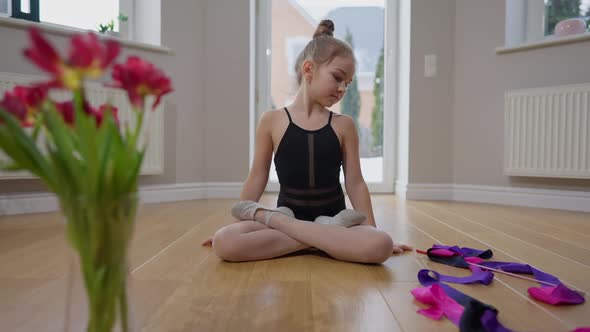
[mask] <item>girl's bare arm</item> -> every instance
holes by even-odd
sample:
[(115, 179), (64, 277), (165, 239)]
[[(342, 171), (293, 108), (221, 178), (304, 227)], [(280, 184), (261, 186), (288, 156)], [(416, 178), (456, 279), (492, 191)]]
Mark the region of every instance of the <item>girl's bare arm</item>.
[(354, 209), (365, 214), (368, 218), (363, 224), (375, 226), (375, 223), (370, 195), (368, 189), (361, 172), (359, 152), (359, 140), (357, 130), (351, 117), (342, 117), (343, 127), (343, 144), (342, 148), (343, 154), (343, 165), (345, 180), (345, 186), (346, 190)]
[(256, 131), (255, 146), (255, 152), (252, 167), (244, 184), (240, 196), (240, 200), (247, 200), (258, 201), (263, 193), (267, 184), (273, 151), (273, 145), (271, 133), (272, 124), (271, 122), (272, 118), (270, 112), (265, 112), (261, 117), (259, 124)]

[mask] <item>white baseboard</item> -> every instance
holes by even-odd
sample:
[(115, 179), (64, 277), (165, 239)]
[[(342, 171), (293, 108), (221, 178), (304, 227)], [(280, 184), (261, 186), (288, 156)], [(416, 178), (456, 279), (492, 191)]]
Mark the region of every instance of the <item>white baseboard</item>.
[(590, 212), (590, 192), (584, 191), (570, 191), (512, 187), (469, 185), (446, 184), (407, 184), (406, 199), (427, 200), (445, 200), (475, 202), (497, 204), (523, 206), (548, 208), (586, 212)]
[[(211, 182), (209, 183), (190, 183), (152, 186), (145, 186), (140, 188), (140, 200), (144, 203), (151, 203), (203, 199), (238, 199), (242, 188), (242, 183), (233, 183)], [(54, 194), (50, 193), (29, 193), (27, 194), (0, 195), (0, 215), (11, 215), (29, 213), (37, 213), (55, 211), (59, 209), (58, 202)]]
[(5, 215), (9, 215), (31, 213), (37, 213), (54, 211), (59, 208), (57, 199), (56, 199), (55, 195), (48, 193), (26, 193), (28, 194), (0, 195), (0, 216)]
[(161, 185), (140, 187), (140, 200), (144, 203), (149, 203), (168, 202), (188, 200), (205, 199), (207, 196), (207, 187), (205, 183), (186, 183), (182, 184)]
[(413, 184), (411, 183), (406, 185), (406, 199), (427, 200), (453, 200), (453, 184), (430, 184), (426, 183), (420, 184)]
[(242, 182), (232, 182), (234, 183), (226, 182), (210, 182), (206, 184), (207, 186), (207, 197), (205, 198), (212, 199), (238, 199), (240, 196), (242, 190), (243, 184)]
[[(586, 212), (590, 212), (590, 192), (553, 190), (510, 187), (446, 184), (408, 184), (396, 182), (396, 196), (403, 198), (421, 200), (442, 200), (475, 202), (510, 205), (550, 208)], [(143, 203), (168, 202), (185, 200), (208, 199), (238, 199), (242, 188), (242, 183), (208, 182), (210, 183), (190, 183), (140, 187), (140, 198)], [(55, 211), (59, 209), (56, 197), (50, 193), (30, 193), (26, 194), (0, 195), (0, 215), (10, 215), (28, 213), (37, 213)]]

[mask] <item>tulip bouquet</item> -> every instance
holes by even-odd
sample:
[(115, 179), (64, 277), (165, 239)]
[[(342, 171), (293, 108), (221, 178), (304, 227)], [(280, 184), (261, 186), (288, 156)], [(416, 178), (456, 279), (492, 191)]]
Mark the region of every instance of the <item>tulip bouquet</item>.
[[(26, 86), (18, 86), (6, 92), (0, 103), (0, 149), (9, 157), (8, 162), (0, 165), (5, 170), (26, 170), (37, 176), (57, 197), (66, 222), (67, 237), (79, 261), (81, 278), (85, 287), (88, 309), (87, 332), (111, 331), (117, 325), (124, 331), (129, 329), (126, 288), (128, 271), (127, 253), (135, 219), (137, 204), (138, 179), (145, 150), (138, 141), (146, 108), (146, 97), (155, 96), (155, 102), (147, 107), (154, 109), (164, 95), (172, 91), (170, 80), (159, 69), (138, 57), (129, 57), (123, 64), (114, 64), (120, 46), (114, 41), (100, 41), (94, 33), (71, 37), (68, 57), (62, 58), (53, 46), (34, 28), (29, 33), (31, 44), (24, 52), (24, 56), (50, 76), (50, 80)], [(100, 78), (111, 65), (113, 65), (111, 87), (123, 88), (127, 93), (135, 118), (135, 124), (119, 123), (116, 108), (110, 105), (91, 105), (85, 95), (84, 80)], [(71, 91), (72, 99), (65, 102), (54, 102), (48, 94), (54, 89)]]

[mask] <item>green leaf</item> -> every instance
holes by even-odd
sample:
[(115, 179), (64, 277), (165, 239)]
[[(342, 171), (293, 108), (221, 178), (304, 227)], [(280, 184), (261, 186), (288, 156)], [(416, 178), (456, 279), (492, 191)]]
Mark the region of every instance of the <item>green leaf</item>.
[(97, 197), (101, 197), (105, 194), (105, 189), (110, 187), (109, 179), (110, 157), (109, 159), (112, 146), (112, 133), (109, 131), (105, 131), (105, 134), (101, 136), (99, 141), (102, 143), (99, 149), (98, 162), (98, 173), (96, 179), (96, 192)]
[(137, 188), (137, 183), (141, 169), (143, 159), (145, 154), (145, 150), (143, 150), (136, 154), (132, 160), (128, 174), (126, 183), (124, 186), (127, 190), (131, 191), (135, 191)]
[(75, 118), (75, 131), (78, 135), (79, 140), (77, 141), (75, 146), (81, 157), (80, 163), (84, 169), (85, 173), (83, 185), (85, 189), (82, 192), (93, 198), (96, 187), (98, 172), (97, 166), (98, 160), (98, 145), (100, 141), (97, 136), (97, 128), (94, 116), (87, 114), (84, 110), (84, 91), (81, 89), (74, 92)]
[(5, 171), (17, 171), (26, 170), (26, 169), (13, 162), (8, 162), (0, 161), (0, 169), (4, 170)]
[(57, 162), (55, 166), (61, 166), (55, 170), (60, 172), (64, 178), (70, 178), (70, 183), (59, 183), (71, 188), (70, 192), (79, 193), (84, 193), (84, 180), (85, 174), (82, 160), (73, 155), (77, 152), (73, 144), (76, 142), (75, 135), (72, 131), (63, 121), (53, 106), (46, 112), (45, 122), (48, 132), (51, 136), (51, 141), (54, 145), (55, 149), (52, 154), (53, 160)]
[(36, 175), (53, 190), (56, 186), (52, 178), (52, 172), (46, 159), (38, 148), (34, 140), (25, 132), (21, 126), (13, 116), (4, 110), (0, 108), (0, 121), (4, 121), (0, 126), (0, 148), (18, 165)]

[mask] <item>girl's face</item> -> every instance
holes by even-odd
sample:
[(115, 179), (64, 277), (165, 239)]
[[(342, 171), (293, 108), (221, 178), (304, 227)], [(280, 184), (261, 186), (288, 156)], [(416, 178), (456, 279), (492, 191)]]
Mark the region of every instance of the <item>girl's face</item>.
[(319, 66), (315, 65), (314, 68), (306, 73), (304, 65), (304, 73), (306, 82), (309, 86), (310, 96), (315, 101), (324, 107), (329, 107), (337, 103), (344, 95), (348, 86), (353, 78), (355, 70), (355, 65), (354, 61), (351, 57), (339, 56), (334, 58), (331, 62)]

